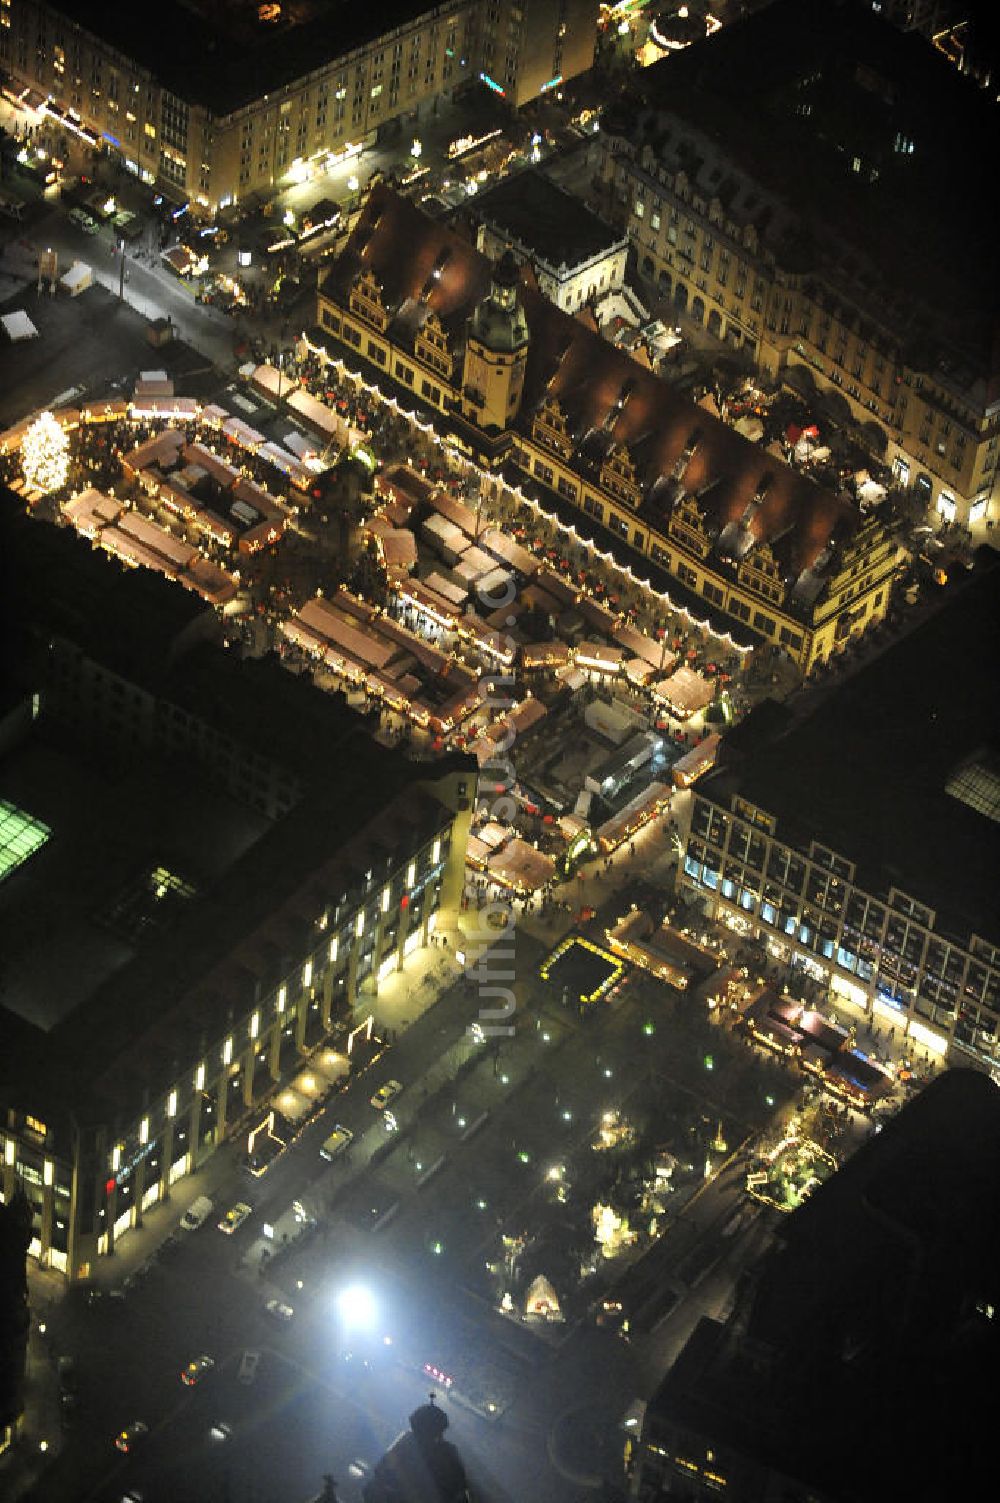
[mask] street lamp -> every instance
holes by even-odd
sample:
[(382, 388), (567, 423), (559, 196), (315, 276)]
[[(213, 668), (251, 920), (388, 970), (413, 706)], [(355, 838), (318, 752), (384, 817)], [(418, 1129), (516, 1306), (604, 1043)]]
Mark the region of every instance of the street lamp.
[(376, 1314), (376, 1303), (372, 1292), (367, 1286), (357, 1284), (349, 1286), (342, 1290), (337, 1299), (337, 1306), (345, 1325), (350, 1329), (366, 1329), (373, 1326)]

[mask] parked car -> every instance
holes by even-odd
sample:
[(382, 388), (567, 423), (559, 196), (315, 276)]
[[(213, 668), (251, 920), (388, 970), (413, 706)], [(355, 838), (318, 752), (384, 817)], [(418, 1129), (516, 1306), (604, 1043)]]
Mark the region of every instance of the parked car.
[(206, 1196), (199, 1196), (194, 1200), (189, 1208), (185, 1211), (180, 1220), (180, 1227), (185, 1230), (194, 1230), (201, 1226), (211, 1214), (214, 1208), (212, 1200)]
[(78, 1372), (75, 1360), (72, 1356), (60, 1356), (58, 1363), (58, 1369), (60, 1408), (62, 1424), (67, 1428), (73, 1423), (79, 1400)]
[(260, 1359), (260, 1351), (246, 1350), (243, 1355), (237, 1375), (240, 1382), (245, 1385), (249, 1385), (254, 1382)]
[(293, 1307), (275, 1297), (265, 1302), (264, 1310), (275, 1318), (285, 1322), (291, 1321), (294, 1315)]
[(403, 1088), (402, 1083), (397, 1080), (390, 1080), (383, 1084), (370, 1099), (371, 1106), (377, 1110), (383, 1110), (399, 1095)]

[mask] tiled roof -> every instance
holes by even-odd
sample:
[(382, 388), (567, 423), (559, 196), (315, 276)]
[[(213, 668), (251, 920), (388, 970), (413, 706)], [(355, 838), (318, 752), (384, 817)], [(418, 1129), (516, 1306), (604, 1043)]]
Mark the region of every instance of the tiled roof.
[[(525, 432), (544, 397), (558, 398), (578, 453), (574, 467), (584, 476), (589, 462), (599, 471), (601, 458), (616, 444), (627, 444), (644, 498), (639, 515), (665, 532), (674, 490), (670, 478), (681, 478), (683, 493), (696, 494), (711, 537), (717, 538), (728, 524), (748, 527), (754, 543), (769, 542), (788, 582), (810, 568), (833, 540), (851, 536), (860, 521), (855, 507), (792, 469), (715, 418), (530, 287), (522, 284), (520, 292), (531, 335), (519, 425)], [(324, 286), (344, 304), (355, 274), (364, 267), (374, 273), (391, 319), (405, 306), (407, 326), (412, 326), (414, 307), (436, 313), (451, 337), (453, 351), (460, 352), (466, 321), (490, 287), (491, 263), (445, 225), (424, 215), (413, 203), (380, 184), (372, 192), (352, 234)], [(389, 332), (404, 344), (397, 327)]]

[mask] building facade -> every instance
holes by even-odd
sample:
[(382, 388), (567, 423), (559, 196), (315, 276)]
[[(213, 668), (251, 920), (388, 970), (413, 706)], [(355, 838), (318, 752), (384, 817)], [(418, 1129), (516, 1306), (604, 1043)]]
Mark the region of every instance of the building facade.
[[(609, 110), (601, 126), (599, 203), (629, 234), (642, 274), (683, 313), (753, 359), (761, 372), (798, 389), (808, 400), (822, 394), (837, 422), (851, 421), (874, 457), (891, 468), (897, 483), (947, 520), (984, 531), (996, 522), (1000, 397), (990, 331), (996, 303), (988, 275), (978, 276), (986, 241), (969, 203), (952, 217), (954, 269), (967, 253), (968, 285), (959, 289), (912, 274), (912, 292), (899, 275), (908, 261), (856, 236), (858, 222), (878, 222), (898, 207), (898, 193), (909, 194), (906, 216), (916, 238), (926, 217), (923, 181), (908, 180), (911, 156), (926, 161), (939, 150), (905, 96), (938, 97), (972, 158), (997, 132), (979, 118), (983, 101), (973, 82), (959, 79), (927, 45), (869, 17), (847, 32), (857, 60), (853, 77), (825, 77), (812, 56), (784, 59), (777, 29), (786, 25), (790, 46), (797, 29), (779, 5), (648, 71), (634, 106)], [(759, 120), (780, 119), (802, 162), (815, 158), (813, 170), (777, 173), (765, 143), (750, 151), (739, 121), (746, 81), (741, 58), (742, 34), (751, 30), (779, 79)], [(851, 195), (869, 194), (872, 205), (846, 204), (835, 171), (821, 167), (812, 116), (828, 118), (842, 161), (850, 161)], [(739, 77), (734, 111), (718, 101)], [(845, 119), (853, 108), (869, 129), (853, 131)], [(829, 183), (827, 203), (809, 185)], [(835, 6), (822, 25), (839, 23)]]
[(497, 260), (509, 246), (520, 264), (529, 264), (540, 291), (563, 311), (573, 313), (624, 287), (629, 251), (629, 237), (612, 230), (578, 200), (538, 172), (526, 171), (505, 180), (477, 199), (475, 208), (477, 223), (476, 248), (491, 260)]
[[(225, 897), (187, 893), (162, 944), (155, 936), (46, 1033), (7, 1013), (0, 1022), (9, 1067), (0, 1072), (0, 1197), (7, 1205), (21, 1187), (32, 1210), (31, 1256), (71, 1280), (81, 1279), (182, 1179), (193, 1172), (259, 1108), (265, 1116), (279, 1086), (309, 1063), (319, 1079), (326, 1056), (335, 1075), (348, 1068), (354, 1033), (371, 1034), (370, 1004), (386, 979), (459, 912), (475, 767), (464, 758), (427, 772), (373, 746), (353, 714), (322, 702), (323, 715), (311, 725), (307, 700), (323, 700), (317, 691), (275, 666), (264, 669), (257, 684), (242, 687), (225, 654), (212, 647), (200, 670), (184, 665), (196, 688), (176, 697), (102, 663), (68, 639), (51, 636), (21, 735), (48, 724), (109, 756), (167, 756), (176, 768), (197, 766), (210, 783), (263, 814), (272, 825), (225, 878)], [(248, 692), (264, 728), (291, 711), (295, 732), (322, 757), (322, 779), (306, 758), (297, 766), (266, 748), (268, 733), (251, 741), (198, 707), (221, 700), (233, 706)], [(177, 879), (156, 868), (157, 898)], [(362, 790), (336, 795), (339, 781), (362, 779)]]
[(369, 144), (395, 120), (415, 120), (458, 89), (484, 78), (515, 107), (538, 95), (556, 65), (567, 78), (591, 65), (598, 7), (589, 0), (522, 0), (519, 5), (450, 0), (435, 6), (398, 4), (378, 13), (353, 15), (345, 27), (341, 11), (323, 21), (324, 0), (305, 5), (302, 24), (256, 20), (256, 6), (247, 18), (169, 0), (156, 31), (88, 0), (67, 0), (62, 8), (37, 0), (0, 0), (0, 64), (16, 81), (41, 93), (53, 122), (97, 147), (113, 150), (136, 177), (211, 214), (226, 206), (318, 174)]
[(518, 285), (512, 256), (501, 258), (498, 274), (467, 243), (387, 189), (376, 188), (360, 212), (347, 246), (319, 289), (318, 320), (321, 338), (351, 362), (360, 360), (429, 407), (464, 447), (479, 445), (491, 465), (513, 464), (525, 483), (553, 493), (606, 529), (640, 561), (649, 560), (733, 629), (783, 648), (806, 670), (885, 615), (899, 554), (890, 528), (877, 515), (866, 518), (751, 445), (522, 282)]
[(899, 1031), (936, 1057), (1000, 1073), (1000, 941), (993, 879), (1000, 856), (1000, 824), (996, 816), (1000, 776), (991, 744), (995, 714), (982, 693), (1000, 620), (995, 553), (981, 547), (974, 570), (908, 633), (808, 710), (756, 711), (723, 744), (723, 762), (694, 788), (689, 838), (677, 880), (736, 932), (759, 936), (775, 957), (802, 970), (852, 1005)]
[(765, 938), (770, 954), (828, 985), (831, 993), (900, 1030), (936, 1057), (975, 1058), (981, 1067), (1000, 1071), (1000, 945), (971, 931), (962, 936), (940, 926), (933, 908), (897, 888), (873, 891), (860, 879), (856, 864), (813, 840), (805, 847), (782, 836), (779, 818), (735, 795), (729, 807), (696, 788), (689, 837), (680, 874), (680, 884), (700, 896), (712, 914), (733, 929)]

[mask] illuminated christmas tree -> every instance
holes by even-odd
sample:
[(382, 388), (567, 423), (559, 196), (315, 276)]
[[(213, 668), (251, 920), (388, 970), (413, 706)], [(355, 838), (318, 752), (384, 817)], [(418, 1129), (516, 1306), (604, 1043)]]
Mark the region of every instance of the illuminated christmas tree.
[(60, 425), (50, 412), (44, 412), (25, 433), (21, 449), (23, 478), (27, 487), (43, 494), (49, 494), (62, 488), (66, 483), (69, 470), (69, 442)]

